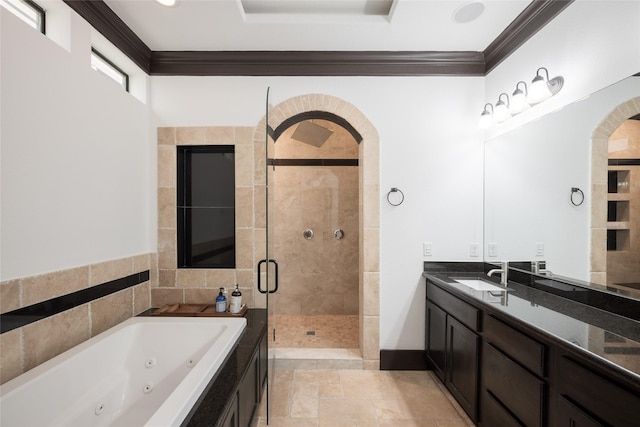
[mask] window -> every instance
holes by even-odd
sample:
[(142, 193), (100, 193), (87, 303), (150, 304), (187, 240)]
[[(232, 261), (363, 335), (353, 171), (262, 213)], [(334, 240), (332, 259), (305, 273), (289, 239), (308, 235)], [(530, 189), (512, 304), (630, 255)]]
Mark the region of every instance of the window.
[(44, 34), (45, 32), (45, 13), (44, 9), (31, 0), (0, 0), (0, 4), (31, 26)]
[(177, 174), (177, 234), (178, 268), (235, 268), (236, 249), (235, 238), (235, 180), (234, 145), (218, 145), (214, 146), (177, 146)]
[(129, 76), (112, 62), (98, 51), (92, 47), (91, 52), (91, 68), (104, 74), (116, 81), (127, 93), (129, 89)]

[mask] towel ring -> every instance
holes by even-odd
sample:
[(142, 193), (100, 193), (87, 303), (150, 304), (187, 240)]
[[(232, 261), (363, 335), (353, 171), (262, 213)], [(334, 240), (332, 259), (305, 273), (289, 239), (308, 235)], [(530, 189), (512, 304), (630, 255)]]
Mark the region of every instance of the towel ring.
[[(392, 187), (388, 193), (387, 195), (387, 199), (388, 203), (392, 206), (397, 206), (401, 205), (404, 201), (404, 196), (403, 192), (399, 189), (395, 187)], [(400, 193), (401, 198), (399, 202), (397, 203), (393, 203), (390, 199), (391, 193)]]
[[(584, 200), (584, 194), (582, 190), (576, 187), (572, 187), (571, 189), (571, 193), (570, 197), (571, 203), (575, 206), (579, 206), (583, 204)], [(574, 194), (575, 194), (578, 193), (580, 197), (579, 202), (574, 201)]]

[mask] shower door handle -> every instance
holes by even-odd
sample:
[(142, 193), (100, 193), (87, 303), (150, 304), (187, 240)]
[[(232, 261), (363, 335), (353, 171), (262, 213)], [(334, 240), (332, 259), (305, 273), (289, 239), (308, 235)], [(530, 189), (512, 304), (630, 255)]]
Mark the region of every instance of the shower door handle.
[[(277, 292), (278, 288), (278, 265), (276, 261), (272, 259), (268, 260), (264, 259), (258, 262), (258, 291), (264, 294), (269, 293), (273, 293)], [(261, 284), (261, 276), (262, 264), (273, 263), (275, 270), (275, 285), (274, 289), (270, 290), (269, 289), (263, 290)]]

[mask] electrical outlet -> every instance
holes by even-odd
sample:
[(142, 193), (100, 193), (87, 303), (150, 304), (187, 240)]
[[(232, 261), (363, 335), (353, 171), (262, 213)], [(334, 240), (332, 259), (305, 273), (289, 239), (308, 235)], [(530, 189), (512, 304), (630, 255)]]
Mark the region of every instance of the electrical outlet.
[(488, 246), (489, 257), (497, 257), (498, 255), (498, 250), (497, 243), (489, 243)]
[(536, 256), (544, 256), (544, 243), (542, 242), (537, 242), (536, 245)]
[(432, 256), (432, 243), (428, 242), (424, 242), (426, 243), (423, 243), (423, 256), (428, 257)]
[(470, 246), (470, 256), (473, 257), (478, 257), (479, 255), (479, 244), (477, 243), (471, 243)]

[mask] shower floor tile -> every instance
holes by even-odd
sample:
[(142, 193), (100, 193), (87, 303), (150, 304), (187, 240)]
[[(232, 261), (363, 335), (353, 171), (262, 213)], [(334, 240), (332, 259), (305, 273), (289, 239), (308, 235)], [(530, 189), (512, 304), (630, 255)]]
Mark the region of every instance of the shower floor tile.
[(276, 335), (275, 348), (341, 348), (348, 349), (359, 348), (359, 324), (357, 315), (275, 315)]

